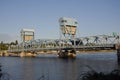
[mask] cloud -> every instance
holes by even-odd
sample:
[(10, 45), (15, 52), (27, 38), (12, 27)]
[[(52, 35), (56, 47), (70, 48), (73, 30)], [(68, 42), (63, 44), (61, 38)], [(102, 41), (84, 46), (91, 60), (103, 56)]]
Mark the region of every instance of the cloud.
[(5, 34), (1, 33), (3, 34), (0, 33), (0, 43), (1, 41), (6, 42), (15, 42), (13, 41), (18, 40), (19, 42), (19, 37), (18, 37), (14, 35)]

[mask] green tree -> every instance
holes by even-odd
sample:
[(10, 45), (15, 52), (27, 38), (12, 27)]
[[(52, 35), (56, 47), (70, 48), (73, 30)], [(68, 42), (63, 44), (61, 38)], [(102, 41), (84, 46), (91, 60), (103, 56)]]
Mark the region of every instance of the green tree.
[(0, 46), (0, 50), (8, 50), (8, 44), (3, 42), (4, 41), (1, 41)]
[(15, 43), (15, 45), (18, 45), (18, 40), (16, 40)]

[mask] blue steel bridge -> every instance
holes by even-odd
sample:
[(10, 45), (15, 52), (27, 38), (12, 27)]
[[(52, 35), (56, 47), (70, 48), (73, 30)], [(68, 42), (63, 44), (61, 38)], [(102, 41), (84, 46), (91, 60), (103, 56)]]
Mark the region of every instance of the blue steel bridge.
[(60, 29), (60, 38), (58, 39), (36, 39), (35, 41), (34, 36), (34, 30), (29, 29), (25, 29), (21, 30), (21, 35), (22, 43), (21, 43), (17, 45), (11, 45), (9, 48), (8, 52), (29, 52), (33, 51), (31, 52), (47, 51), (53, 50), (54, 51), (66, 50), (70, 50), (74, 49), (75, 51), (79, 50), (77, 51), (84, 50), (107, 50), (116, 49), (116, 44), (119, 44), (120, 40), (120, 36), (118, 36), (118, 35), (114, 33), (111, 37), (111, 35), (98, 35), (92, 36), (80, 37), (76, 37), (78, 23), (76, 19), (69, 18), (63, 17), (59, 19)]
[(119, 44), (120, 41), (119, 36), (115, 36), (103, 35), (98, 35), (96, 36), (80, 37), (79, 38), (71, 39), (40, 39), (32, 40), (20, 43), (21, 44), (15, 45), (11, 45), (9, 48), (8, 52), (19, 52), (26, 51), (24, 52), (33, 51), (43, 51), (47, 50), (45, 51), (53, 50), (57, 51), (61, 49), (71, 49), (73, 48), (79, 51), (82, 50), (107, 50), (116, 49), (116, 46), (114, 45)]

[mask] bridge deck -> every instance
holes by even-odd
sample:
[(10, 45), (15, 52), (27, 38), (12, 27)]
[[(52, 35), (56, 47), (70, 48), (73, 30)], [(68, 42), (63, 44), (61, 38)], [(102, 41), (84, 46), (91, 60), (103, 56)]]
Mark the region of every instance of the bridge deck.
[(26, 51), (24, 52), (34, 51), (38, 51), (51, 50), (55, 50), (55, 51), (63, 49), (61, 50), (69, 50), (73, 49), (80, 50), (93, 50), (97, 49), (101, 50), (110, 49), (115, 49), (115, 46), (113, 45), (106, 45), (102, 46), (104, 45), (100, 46), (101, 45), (97, 46), (83, 46), (69, 47), (58, 47), (44, 48), (29, 48), (25, 49), (27, 48), (21, 49), (15, 49), (11, 50), (13, 49), (7, 51), (10, 52), (19, 52)]

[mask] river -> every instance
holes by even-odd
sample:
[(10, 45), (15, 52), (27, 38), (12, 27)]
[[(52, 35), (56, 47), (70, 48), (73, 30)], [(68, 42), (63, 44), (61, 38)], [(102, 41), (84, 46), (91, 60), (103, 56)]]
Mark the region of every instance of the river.
[(118, 68), (117, 59), (116, 53), (84, 53), (82, 54), (77, 54), (77, 55), (76, 59), (61, 59), (57, 57), (57, 56), (53, 54), (47, 55), (40, 55), (34, 58), (28, 58), (10, 57), (0, 57), (0, 62), (2, 65), (2, 71), (8, 73), (10, 78), (10, 80), (80, 80), (78, 79), (81, 74), (86, 71), (92, 70), (96, 70), (98, 72), (104, 72), (106, 73)]

